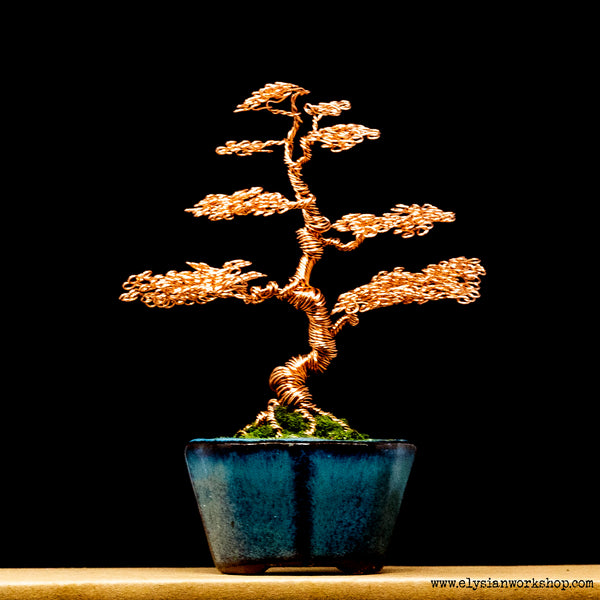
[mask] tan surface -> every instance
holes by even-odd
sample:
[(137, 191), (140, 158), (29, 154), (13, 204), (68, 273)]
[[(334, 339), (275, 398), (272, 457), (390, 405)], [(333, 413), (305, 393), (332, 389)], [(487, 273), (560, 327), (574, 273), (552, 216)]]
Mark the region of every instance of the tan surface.
[[(308, 600), (319, 599), (337, 600), (346, 599), (368, 600), (373, 599), (418, 599), (467, 598), (474, 600), (489, 598), (575, 598), (600, 599), (600, 565), (560, 565), (556, 566), (524, 566), (398, 567), (386, 567), (379, 575), (349, 576), (340, 574), (334, 569), (271, 569), (265, 575), (255, 576), (224, 575), (212, 568), (31, 569), (0, 569), (0, 600), (36, 599), (109, 599), (194, 600), (234, 598), (238, 600), (275, 598), (279, 600), (296, 599)], [(431, 580), (456, 580), (456, 588), (433, 588)], [(563, 585), (576, 581), (582, 585), (587, 581), (593, 581), (593, 586), (562, 589)], [(544, 587), (534, 587), (533, 583), (543, 583)], [(495, 580), (500, 587), (491, 588)]]

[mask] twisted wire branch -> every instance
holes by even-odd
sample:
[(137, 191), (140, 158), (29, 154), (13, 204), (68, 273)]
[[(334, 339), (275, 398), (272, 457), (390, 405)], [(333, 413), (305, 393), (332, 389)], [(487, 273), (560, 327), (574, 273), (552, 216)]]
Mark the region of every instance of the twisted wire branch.
[(293, 116), (294, 111), (286, 111), (279, 109), (275, 109), (269, 104), (273, 102), (277, 103), (281, 102), (293, 94), (296, 95), (303, 95), (311, 92), (297, 85), (283, 82), (274, 82), (276, 83), (267, 84), (262, 88), (256, 91), (252, 92), (251, 96), (243, 102), (239, 104), (234, 112), (239, 112), (253, 110), (268, 110), (275, 114), (284, 114), (288, 116)]
[(220, 146), (216, 148), (216, 153), (220, 155), (228, 155), (235, 154), (239, 156), (249, 156), (257, 152), (272, 153), (272, 149), (266, 149), (270, 146), (279, 145), (284, 145), (284, 140), (271, 140), (263, 141), (257, 140), (253, 141), (243, 140), (239, 142), (231, 141), (227, 141), (224, 146)]
[(479, 298), (480, 277), (485, 275), (485, 270), (481, 265), (479, 259), (460, 257), (429, 265), (419, 273), (406, 272), (401, 266), (390, 272), (383, 271), (372, 278), (371, 282), (340, 295), (333, 309), (332, 314), (343, 312), (354, 314), (401, 303), (406, 304), (414, 302), (421, 304), (432, 300), (455, 299), (460, 304), (468, 304)]
[(293, 209), (302, 208), (307, 202), (290, 201), (279, 193), (263, 192), (263, 188), (259, 187), (239, 190), (230, 195), (220, 194), (210, 194), (190, 208), (185, 210), (197, 217), (206, 216), (211, 220), (230, 220), (237, 216), (249, 215), (262, 216), (270, 216), (276, 213), (281, 214)]
[(314, 105), (306, 103), (303, 110), (309, 115), (313, 116), (312, 129), (317, 130), (319, 120), (324, 116), (340, 116), (343, 110), (349, 110), (351, 106), (350, 102), (344, 100), (340, 101), (335, 101)]
[(362, 142), (365, 138), (373, 140), (378, 139), (381, 131), (356, 124), (340, 124), (311, 131), (303, 138), (306, 142), (311, 143), (320, 142), (322, 147), (329, 149), (333, 152), (339, 152), (347, 150)]
[(248, 261), (240, 260), (234, 260), (224, 263), (222, 269), (211, 267), (205, 263), (187, 262), (195, 270), (179, 272), (172, 270), (164, 275), (160, 274), (154, 275), (148, 270), (136, 275), (130, 276), (123, 286), (127, 293), (120, 295), (120, 300), (130, 302), (138, 299), (150, 307), (169, 308), (180, 305), (204, 304), (219, 298), (228, 298), (232, 297), (243, 299), (248, 297), (247, 282), (265, 275), (255, 271), (251, 271), (243, 273), (241, 269), (252, 264)]
[(432, 229), (435, 222), (451, 222), (455, 220), (455, 215), (451, 212), (445, 212), (430, 204), (426, 204), (422, 206), (415, 204), (411, 205), (397, 204), (389, 212), (377, 217), (371, 214), (354, 213), (346, 215), (332, 224), (332, 228), (340, 232), (351, 232), (356, 236), (368, 238), (394, 229), (393, 234), (400, 234), (404, 238), (409, 238), (415, 235), (422, 236), (426, 234)]
[(351, 105), (349, 101), (345, 100), (337, 101), (325, 102), (314, 105), (307, 102), (304, 106), (304, 110), (308, 115), (321, 117), (324, 116), (340, 116), (342, 111), (350, 109)]

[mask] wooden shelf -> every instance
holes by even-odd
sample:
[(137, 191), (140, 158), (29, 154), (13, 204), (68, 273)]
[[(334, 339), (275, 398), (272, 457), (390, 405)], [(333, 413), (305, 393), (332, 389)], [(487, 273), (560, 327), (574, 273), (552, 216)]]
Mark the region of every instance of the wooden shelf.
[(225, 599), (248, 600), (273, 598), (278, 600), (355, 599), (359, 600), (461, 598), (479, 599), (492, 598), (549, 598), (590, 599), (600, 597), (600, 565), (531, 566), (387, 567), (377, 575), (344, 575), (333, 569), (271, 569), (264, 576), (223, 575), (213, 568), (140, 568), (0, 569), (0, 600), (88, 599), (93, 600), (200, 600)]

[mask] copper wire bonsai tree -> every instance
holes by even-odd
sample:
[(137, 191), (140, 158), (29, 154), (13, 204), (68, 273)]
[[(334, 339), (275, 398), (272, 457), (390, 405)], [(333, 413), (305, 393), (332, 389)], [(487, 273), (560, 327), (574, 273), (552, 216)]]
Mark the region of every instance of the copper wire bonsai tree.
[[(215, 150), (220, 155), (232, 154), (246, 156), (280, 147), (294, 195), (293, 201), (276, 192), (268, 192), (259, 187), (239, 190), (231, 194), (210, 194), (187, 211), (198, 217), (204, 216), (211, 220), (230, 219), (243, 215), (268, 216), (293, 210), (301, 211), (304, 226), (297, 231), (297, 240), (302, 254), (294, 273), (283, 286), (272, 280), (262, 286), (249, 286), (250, 281), (267, 276), (256, 271), (243, 271), (252, 263), (244, 260), (231, 260), (216, 268), (204, 263), (187, 262), (192, 271), (170, 271), (163, 275), (154, 275), (149, 270), (130, 276), (123, 286), (126, 292), (119, 297), (126, 302), (140, 300), (149, 307), (169, 308), (181, 305), (204, 304), (220, 298), (237, 298), (248, 304), (258, 304), (275, 297), (306, 313), (308, 321), (308, 342), (312, 351), (293, 357), (271, 372), (269, 384), (275, 395), (253, 422), (238, 432), (237, 436), (256, 437), (308, 436), (353, 439), (366, 437), (352, 429), (345, 420), (321, 409), (314, 402), (307, 384), (308, 375), (325, 371), (337, 354), (336, 337), (345, 325), (358, 325), (360, 313), (396, 304), (423, 303), (432, 300), (453, 299), (462, 304), (471, 303), (479, 297), (480, 277), (486, 273), (479, 259), (460, 257), (429, 265), (420, 272), (411, 273), (398, 266), (390, 272), (380, 271), (370, 282), (341, 294), (332, 309), (328, 307), (324, 294), (311, 284), (312, 271), (328, 247), (345, 252), (355, 250), (368, 238), (390, 231), (404, 238), (426, 235), (436, 222), (454, 222), (455, 215), (428, 204), (422, 206), (398, 204), (382, 215), (350, 213), (333, 223), (319, 211), (317, 200), (302, 177), (303, 166), (311, 159), (314, 143), (333, 152), (349, 150), (366, 139), (375, 140), (381, 135), (378, 130), (351, 123), (319, 127), (323, 117), (339, 117), (351, 104), (345, 100), (303, 105), (303, 111), (312, 118), (312, 130), (299, 137), (303, 114), (297, 105), (299, 99), (310, 91), (291, 83), (275, 82), (256, 91), (236, 108), (235, 112), (264, 110), (293, 120), (285, 138), (265, 141), (229, 141)], [(349, 233), (352, 240), (344, 242), (331, 231)]]

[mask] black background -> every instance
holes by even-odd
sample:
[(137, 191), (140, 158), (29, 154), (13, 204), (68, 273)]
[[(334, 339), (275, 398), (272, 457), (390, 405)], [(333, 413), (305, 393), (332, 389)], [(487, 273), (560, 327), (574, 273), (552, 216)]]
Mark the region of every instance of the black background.
[(292, 197), (279, 153), (243, 157), (217, 156), (213, 149), (228, 140), (283, 138), (289, 119), (264, 113), (232, 113), (236, 105), (267, 82), (288, 81), (312, 90), (308, 102), (349, 99), (353, 109), (327, 123), (353, 122), (380, 129), (382, 136), (338, 155), (317, 148), (304, 173), (324, 213), (333, 220), (351, 212), (383, 213), (396, 203), (428, 203), (456, 213), (456, 223), (436, 225), (426, 237), (404, 240), (389, 233), (369, 241), (354, 253), (327, 252), (312, 280), (331, 299), (400, 264), (413, 271), (454, 256), (480, 257), (487, 270), (480, 301), (465, 307), (449, 301), (389, 308), (364, 314), (358, 327), (345, 329), (338, 338), (339, 356), (326, 373), (309, 380), (317, 403), (375, 437), (401, 437), (416, 443), (418, 452), (390, 552), (391, 564), (515, 564), (595, 562), (591, 541), (597, 536), (597, 423), (593, 407), (593, 322), (585, 305), (594, 284), (587, 267), (591, 195), (577, 187), (587, 162), (578, 142), (576, 75), (565, 53), (564, 29), (549, 26), (543, 15), (414, 15), (355, 7), (326, 16), (314, 7), (298, 7), (295, 18), (309, 17), (295, 28), (277, 9), (197, 15), (156, 13), (75, 15), (75, 21), (48, 29), (43, 14), (25, 26), (15, 54), (22, 58), (12, 123), (18, 132), (9, 165), (17, 184), (11, 196), (16, 213), (4, 226), (9, 245), (5, 313), (7, 358), (3, 429), (3, 567), (211, 565), (210, 558), (182, 456), (188, 439), (232, 434), (266, 405), (270, 370), (307, 349), (304, 317), (276, 300), (252, 307), (231, 299), (165, 311), (118, 302), (122, 282), (132, 273), (186, 269), (185, 260), (217, 265), (242, 257), (280, 283), (292, 274), (299, 256), (294, 231), (301, 225), (297, 213), (211, 222), (182, 212), (206, 195), (257, 186)]

